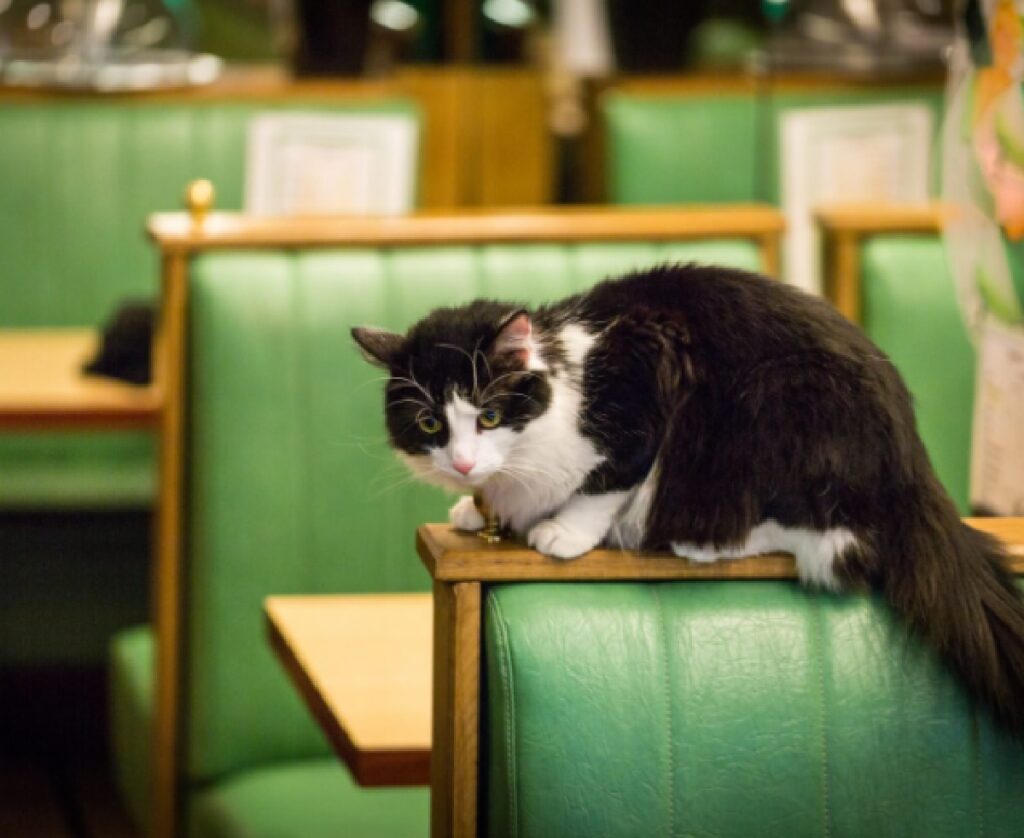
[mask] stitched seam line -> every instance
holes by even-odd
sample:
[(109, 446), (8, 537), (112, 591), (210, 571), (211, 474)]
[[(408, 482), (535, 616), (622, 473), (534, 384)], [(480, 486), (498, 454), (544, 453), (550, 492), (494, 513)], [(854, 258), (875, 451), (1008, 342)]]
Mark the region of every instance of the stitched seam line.
[(663, 675), (663, 683), (665, 699), (665, 711), (667, 774), (668, 793), (667, 798), (667, 813), (668, 817), (666, 835), (671, 836), (674, 832), (674, 789), (675, 783), (674, 772), (672, 722), (670, 678), (670, 656), (668, 650), (668, 635), (662, 599), (657, 585), (650, 585), (656, 603), (659, 633), (662, 649)]
[(823, 621), (820, 602), (816, 596), (814, 602), (814, 631), (817, 648), (816, 661), (818, 672), (818, 682), (821, 711), (820, 716), (821, 722), (820, 733), (821, 743), (823, 806), (824, 829), (823, 834), (828, 837), (831, 833), (830, 802), (830, 784), (828, 766), (827, 724), (827, 713), (824, 668), (824, 636)]
[(511, 649), (508, 637), (506, 622), (497, 596), (491, 596), (491, 602), (495, 617), (495, 626), (497, 630), (499, 667), (506, 689), (503, 696), (507, 721), (505, 730), (506, 748), (506, 769), (508, 778), (509, 835), (518, 836), (517, 785), (515, 750), (515, 695), (511, 661)]
[(971, 726), (973, 758), (973, 764), (975, 779), (976, 808), (979, 838), (983, 837), (985, 833), (984, 822), (985, 818), (983, 773), (981, 761), (981, 726), (976, 703), (972, 701), (971, 708)]

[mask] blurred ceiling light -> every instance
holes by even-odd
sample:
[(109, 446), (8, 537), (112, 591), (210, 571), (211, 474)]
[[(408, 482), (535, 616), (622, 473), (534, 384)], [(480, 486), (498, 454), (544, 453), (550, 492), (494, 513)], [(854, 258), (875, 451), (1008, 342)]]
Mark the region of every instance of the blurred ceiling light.
[(401, 32), (413, 29), (419, 21), (419, 12), (409, 4), (400, 0), (377, 0), (372, 6), (370, 11), (371, 19), (378, 25), (386, 29)]
[(30, 9), (26, 17), (26, 27), (31, 30), (35, 30), (44, 26), (49, 22), (51, 15), (51, 7), (45, 3), (39, 3)]
[(525, 28), (533, 22), (535, 15), (533, 7), (523, 0), (485, 0), (482, 11), (485, 17), (500, 25), (511, 28)]

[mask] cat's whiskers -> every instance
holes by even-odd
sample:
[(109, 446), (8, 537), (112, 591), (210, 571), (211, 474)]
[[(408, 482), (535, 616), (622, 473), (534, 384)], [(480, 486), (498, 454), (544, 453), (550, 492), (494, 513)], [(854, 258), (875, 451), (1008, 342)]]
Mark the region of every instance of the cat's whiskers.
[(409, 404), (421, 406), (423, 409), (432, 410), (432, 406), (426, 404), (420, 400), (412, 398), (405, 398), (387, 402), (385, 407), (392, 407), (404, 404)]
[(410, 374), (411, 378), (396, 375), (391, 377), (391, 380), (403, 384), (416, 388), (425, 396), (430, 404), (437, 404), (431, 395), (416, 379), (411, 359), (410, 361)]
[(514, 370), (498, 376), (488, 383), (480, 397), (488, 401), (492, 398), (487, 395), (491, 389), (497, 385), (498, 383), (506, 378), (522, 374), (522, 372), (518, 370)]

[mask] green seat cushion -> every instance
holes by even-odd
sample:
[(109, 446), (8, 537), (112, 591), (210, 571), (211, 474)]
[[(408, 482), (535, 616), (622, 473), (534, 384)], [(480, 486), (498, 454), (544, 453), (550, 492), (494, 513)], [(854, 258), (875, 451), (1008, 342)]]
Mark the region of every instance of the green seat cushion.
[(187, 610), (186, 754), (188, 778), (200, 785), (252, 766), (328, 753), (326, 744), (265, 642), (260, 605), (267, 594), (429, 589), (429, 578), (414, 553), (414, 530), (420, 523), (445, 519), (449, 497), (413, 482), (385, 444), (381, 374), (363, 361), (348, 335), (352, 326), (370, 324), (403, 330), (432, 308), (482, 296), (510, 296), (528, 303), (551, 299), (585, 288), (608, 274), (671, 259), (709, 259), (755, 268), (759, 254), (752, 242), (717, 240), (703, 243), (402, 248), (379, 250), (214, 253), (197, 258), (192, 271), (189, 396), (191, 433), (187, 453), (190, 477)]
[(1019, 835), (1024, 816), (1024, 748), (996, 730), (985, 711), (975, 708), (936, 657), (909, 638), (884, 605), (869, 597), (813, 594), (789, 582), (687, 582), (647, 584), (518, 584), (492, 588), (485, 604), (485, 668), (487, 704), (485, 817), (491, 836), (781, 835), (908, 836)]
[(137, 826), (146, 827), (150, 810), (150, 780), (152, 775), (155, 697), (155, 638), (149, 624), (123, 630), (112, 639), (109, 664), (110, 714), (110, 730), (115, 780), (122, 799)]
[(188, 838), (339, 838), (343, 836), (380, 836), (384, 838), (421, 838), (429, 833), (429, 790), (425, 788), (359, 788), (335, 757), (326, 757), (252, 769), (192, 795), (188, 808)]
[(976, 356), (959, 311), (955, 289), (941, 239), (934, 235), (871, 236), (862, 247), (862, 278), (863, 324), (868, 335), (888, 354), (904, 377), (913, 396), (919, 430), (937, 474), (963, 514), (969, 511), (969, 476)]
[(107, 433), (56, 432), (44, 434), (0, 434), (0, 508), (4, 509), (141, 507), (151, 505), (155, 496), (155, 440), (147, 432)]

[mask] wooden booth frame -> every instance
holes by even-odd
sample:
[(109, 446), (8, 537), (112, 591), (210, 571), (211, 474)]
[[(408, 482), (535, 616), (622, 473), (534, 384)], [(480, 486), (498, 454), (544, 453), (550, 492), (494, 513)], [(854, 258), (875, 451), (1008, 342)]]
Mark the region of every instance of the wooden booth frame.
[[(479, 780), (482, 670), (481, 663), (483, 605), (488, 584), (522, 582), (741, 580), (797, 580), (795, 562), (790, 554), (769, 554), (699, 565), (671, 554), (639, 554), (631, 551), (597, 549), (569, 562), (544, 556), (514, 540), (489, 545), (475, 535), (459, 533), (447, 525), (426, 525), (417, 530), (417, 551), (434, 581), (433, 689), (431, 771), (431, 838), (476, 838), (479, 832)], [(965, 522), (1002, 540), (1008, 549), (1011, 573), (1024, 574), (1024, 518), (977, 518)]]
[[(425, 246), (517, 243), (658, 242), (724, 237), (754, 241), (761, 252), (762, 271), (777, 276), (783, 219), (775, 208), (759, 205), (670, 208), (626, 208), (588, 207), (426, 212), (406, 217), (373, 218), (252, 218), (230, 213), (211, 212), (212, 187), (201, 181), (189, 187), (189, 212), (152, 215), (146, 229), (161, 254), (162, 303), (156, 338), (154, 375), (162, 398), (160, 411), (159, 496), (155, 534), (154, 613), (157, 641), (157, 674), (151, 831), (159, 838), (170, 838), (178, 833), (182, 747), (183, 572), (185, 567), (185, 525), (186, 344), (190, 263), (198, 254), (219, 250)], [(436, 587), (439, 625), (479, 626), (479, 584), (475, 596), (458, 588)], [(472, 638), (459, 636), (454, 657), (447, 657), (448, 646), (437, 645), (450, 635), (437, 631), (435, 667), (446, 673), (452, 671), (446, 661), (453, 661), (456, 683), (462, 683), (463, 642), (472, 644)], [(439, 786), (448, 757), (437, 756), (434, 771), (434, 824), (450, 801), (449, 792)], [(464, 795), (468, 776), (460, 776), (453, 789)], [(452, 755), (441, 743), (437, 753)], [(442, 678), (437, 689), (452, 682)]]
[(819, 207), (813, 216), (821, 233), (824, 263), (824, 294), (848, 320), (858, 324), (862, 322), (862, 300), (861, 249), (864, 241), (876, 235), (898, 235), (937, 234), (941, 232), (943, 219), (950, 210), (938, 204), (912, 205), (870, 204), (839, 204)]

